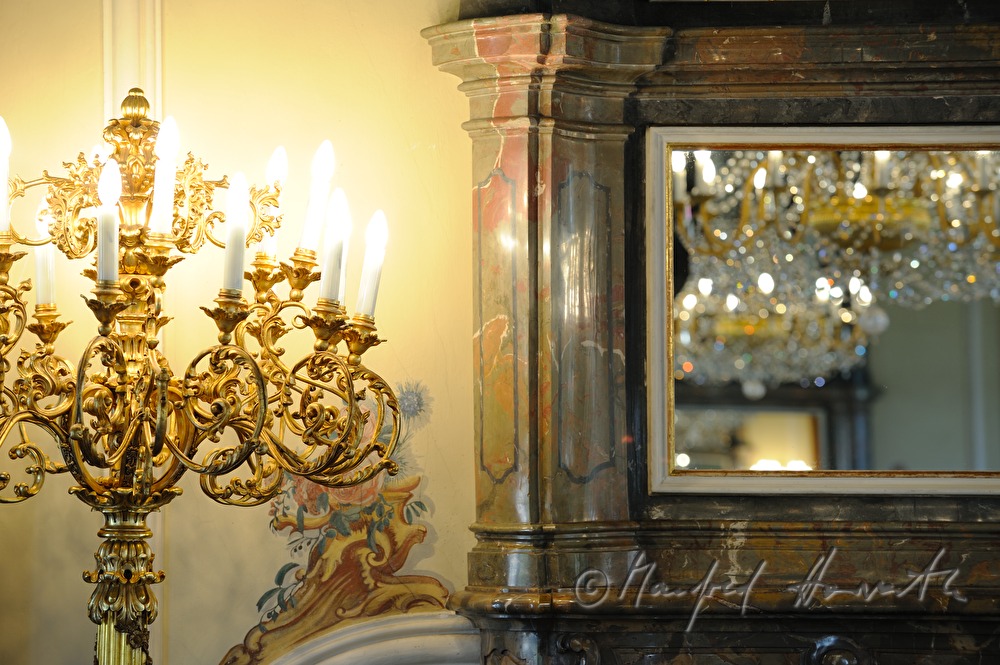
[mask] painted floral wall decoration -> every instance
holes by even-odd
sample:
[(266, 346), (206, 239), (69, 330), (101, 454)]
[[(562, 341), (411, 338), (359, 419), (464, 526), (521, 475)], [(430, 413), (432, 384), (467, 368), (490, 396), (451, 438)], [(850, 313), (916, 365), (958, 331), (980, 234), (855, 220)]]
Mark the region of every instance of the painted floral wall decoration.
[(429, 422), (432, 401), (425, 386), (419, 380), (401, 383), (396, 389), (402, 421), (402, 429), (394, 458), (401, 468), (395, 478), (382, 474), (355, 486), (329, 489), (302, 478), (287, 476), (283, 490), (270, 505), (271, 532), (287, 540), (290, 560), (279, 568), (270, 587), (261, 596), (256, 606), (261, 618), (241, 644), (232, 648), (222, 660), (223, 665), (256, 665), (270, 662), (297, 646), (332, 630), (382, 615), (444, 608), (448, 592), (438, 579), (424, 575), (399, 575), (413, 546), (423, 541), (428, 530), (418, 522), (429, 513), (427, 505), (416, 495), (422, 478), (412, 458), (412, 437)]

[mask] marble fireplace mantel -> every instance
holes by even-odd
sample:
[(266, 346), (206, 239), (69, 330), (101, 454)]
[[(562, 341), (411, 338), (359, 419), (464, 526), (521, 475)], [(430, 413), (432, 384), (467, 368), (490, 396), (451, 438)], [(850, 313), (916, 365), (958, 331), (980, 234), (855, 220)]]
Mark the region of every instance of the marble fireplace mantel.
[[(462, 21), (425, 30), (437, 67), (458, 77), (470, 103), (473, 170), (475, 441), (478, 543), (469, 556), (469, 587), (453, 596), (452, 606), (483, 629), (483, 663), (873, 663), (899, 665), (921, 662), (971, 663), (1000, 656), (996, 617), (1000, 612), (1000, 499), (941, 495), (901, 496), (650, 495), (646, 474), (645, 139), (649, 127), (695, 125), (810, 125), (969, 124), (1000, 123), (1000, 29), (995, 25), (700, 28), (624, 27), (563, 14), (529, 14)], [(929, 594), (887, 594), (877, 602), (811, 603), (794, 592), (817, 564), (832, 559), (827, 582), (849, 588), (864, 582), (912, 579), (927, 563), (959, 572), (953, 580), (961, 599), (939, 584)]]

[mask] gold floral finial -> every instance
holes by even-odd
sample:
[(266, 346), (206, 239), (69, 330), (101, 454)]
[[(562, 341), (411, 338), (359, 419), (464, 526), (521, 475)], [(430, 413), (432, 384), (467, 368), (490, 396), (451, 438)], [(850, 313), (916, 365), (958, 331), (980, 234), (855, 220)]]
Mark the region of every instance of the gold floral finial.
[(123, 118), (129, 120), (133, 126), (139, 126), (142, 120), (147, 118), (150, 107), (148, 101), (145, 97), (142, 88), (135, 87), (130, 89), (127, 96), (123, 101), (121, 106)]

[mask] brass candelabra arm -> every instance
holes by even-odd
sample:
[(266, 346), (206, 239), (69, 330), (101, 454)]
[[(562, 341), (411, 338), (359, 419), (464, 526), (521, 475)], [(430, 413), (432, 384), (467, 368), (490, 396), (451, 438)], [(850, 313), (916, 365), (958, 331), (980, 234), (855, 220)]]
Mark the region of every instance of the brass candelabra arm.
[(349, 350), (348, 363), (355, 366), (359, 366), (363, 354), (370, 348), (386, 341), (378, 337), (373, 318), (357, 314), (350, 319), (342, 334)]
[[(46, 170), (41, 177), (26, 181), (17, 176), (12, 179), (11, 202), (24, 196), (28, 189), (41, 186), (47, 187), (45, 214), (51, 217), (49, 232), (56, 247), (71, 258), (81, 258), (93, 250), (96, 244), (96, 221), (93, 210), (97, 202), (97, 181), (102, 167), (99, 161), (89, 162), (83, 153), (79, 153), (75, 161), (64, 163), (68, 171), (68, 177), (51, 176)], [(33, 220), (28, 235), (23, 235), (17, 231), (15, 223), (10, 226), (10, 239), (17, 244), (28, 246), (39, 246), (51, 241), (47, 238), (36, 239)]]
[(78, 481), (98, 497), (110, 487), (120, 486), (121, 477), (94, 478), (83, 465), (112, 470), (125, 454), (132, 437), (127, 435), (127, 428), (135, 419), (137, 401), (143, 396), (130, 389), (126, 358), (122, 348), (114, 338), (99, 335), (89, 342), (77, 367), (75, 401), (71, 416), (70, 437), (75, 445), (63, 447), (63, 455)]
[(136, 262), (135, 269), (138, 274), (151, 275), (152, 286), (161, 289), (165, 286), (163, 278), (169, 269), (184, 259), (182, 256), (173, 256), (169, 255), (170, 244), (161, 242), (154, 243), (150, 237), (145, 243), (138, 246), (134, 251)]
[(11, 448), (8, 454), (11, 460), (15, 460), (28, 458), (29, 464), (22, 470), (28, 477), (27, 482), (16, 482), (12, 489), (12, 496), (7, 496), (2, 493), (10, 486), (11, 476), (9, 472), (0, 472), (0, 503), (18, 503), (36, 495), (43, 487), (46, 471), (46, 457), (39, 447), (29, 442), (24, 442)]
[(264, 304), (274, 295), (271, 289), (285, 279), (285, 272), (279, 269), (279, 264), (273, 257), (267, 254), (258, 252), (251, 265), (252, 271), (244, 272), (244, 277), (251, 282), (255, 291), (255, 303)]
[[(267, 395), (265, 382), (251, 354), (238, 346), (220, 345), (202, 351), (188, 366), (181, 387), (180, 398), (173, 403), (174, 428), (185, 433), (184, 437), (164, 437), (163, 441), (174, 457), (188, 469), (200, 474), (217, 475), (227, 474), (237, 469), (258, 449), (267, 416)], [(218, 443), (226, 429), (233, 432), (239, 441), (235, 444), (228, 444), (199, 455), (199, 448), (206, 442)]]
[(57, 356), (41, 350), (34, 353), (23, 352), (17, 362), (18, 379), (14, 381), (11, 393), (16, 413), (33, 414), (42, 420), (57, 425), (64, 432), (68, 426), (62, 421), (72, 407), (76, 389), (75, 373), (69, 363)]
[(100, 336), (108, 336), (114, 328), (115, 320), (119, 313), (128, 308), (130, 303), (121, 299), (122, 291), (118, 282), (110, 282), (98, 281), (93, 291), (95, 298), (82, 297), (99, 322), (98, 332)]
[(319, 472), (338, 462), (345, 455), (351, 456), (350, 450), (360, 437), (365, 417), (358, 406), (349, 368), (340, 355), (327, 351), (311, 354), (303, 358), (285, 374), (278, 390), (280, 401), (275, 407), (275, 413), (290, 434), (291, 442), (277, 436), (267, 439), (271, 446), (270, 454), (290, 473), (305, 476)]
[(27, 325), (26, 301), (25, 294), (31, 287), (31, 282), (27, 280), (21, 282), (18, 286), (14, 287), (9, 284), (9, 272), (14, 263), (25, 256), (26, 252), (11, 252), (9, 244), (3, 244), (10, 238), (5, 238), (0, 233), (0, 355), (4, 360), (3, 370), (0, 374), (0, 386), (4, 383), (3, 379), (7, 368), (6, 359), (8, 355), (18, 343)]
[(342, 486), (353, 485), (369, 479), (383, 470), (393, 476), (398, 472), (398, 465), (391, 458), (396, 447), (401, 429), (401, 421), (398, 401), (390, 386), (377, 374), (362, 366), (352, 365), (351, 370), (351, 382), (357, 386), (356, 395), (359, 410), (362, 414), (362, 430), (352, 441), (354, 445), (320, 471), (306, 476), (312, 481), (327, 486)]
[(279, 345), (280, 341), (294, 327), (303, 327), (298, 322), (303, 318), (311, 315), (309, 308), (299, 301), (282, 300), (272, 291), (268, 291), (265, 303), (255, 303), (249, 308), (254, 317), (240, 323), (235, 331), (236, 345), (251, 351), (248, 336), (253, 339), (262, 372), (270, 385), (279, 386), (290, 368), (281, 360), (287, 350)]
[(281, 467), (272, 458), (258, 450), (251, 454), (247, 461), (250, 477), (245, 479), (238, 477), (220, 480), (216, 475), (203, 474), (199, 479), (203, 492), (214, 500), (222, 504), (242, 506), (253, 506), (260, 505), (274, 498), (281, 490), (284, 478)]
[(249, 308), (246, 302), (242, 299), (239, 291), (226, 289), (221, 289), (216, 300), (217, 308), (210, 309), (205, 307), (201, 308), (208, 316), (214, 320), (219, 330), (219, 343), (227, 346), (232, 339), (232, 335), (238, 324), (245, 320), (249, 315)]
[(26, 252), (20, 251), (11, 251), (11, 247), (14, 240), (12, 236), (8, 233), (0, 233), (0, 285), (4, 286), (8, 285), (9, 279), (9, 273), (11, 268), (15, 262), (26, 256)]
[(288, 281), (291, 290), (289, 296), (291, 300), (297, 302), (302, 300), (305, 290), (311, 283), (320, 280), (320, 272), (316, 270), (317, 264), (315, 252), (301, 248), (296, 248), (289, 263), (281, 263), (280, 267)]
[(54, 343), (61, 331), (67, 327), (70, 323), (58, 321), (59, 314), (55, 305), (36, 305), (34, 315), (35, 322), (27, 325), (27, 329), (39, 337), (40, 343), (36, 352), (40, 354), (49, 355), (54, 354)]
[(320, 298), (311, 316), (305, 316), (297, 317), (297, 322), (301, 325), (311, 328), (316, 338), (314, 349), (317, 352), (325, 351), (332, 347), (336, 347), (343, 338), (343, 334), (348, 325), (348, 319), (345, 308), (337, 301)]
[(279, 205), (279, 199), (281, 192), (281, 184), (276, 182), (268, 186), (262, 187), (254, 186), (250, 188), (251, 227), (247, 231), (247, 241), (248, 247), (263, 240), (265, 234), (273, 237), (280, 226), (282, 219)]
[[(0, 496), (0, 503), (23, 501), (38, 493), (43, 485), (45, 475), (69, 471), (71, 466), (54, 463), (31, 436), (26, 426), (30, 424), (43, 430), (61, 445), (68, 440), (69, 416), (74, 401), (76, 386), (73, 369), (66, 361), (52, 353), (52, 343), (64, 324), (55, 320), (58, 316), (54, 307), (36, 308), (36, 322), (31, 325), (43, 340), (32, 353), (23, 350), (17, 362), (18, 377), (11, 388), (3, 388), (0, 400), (2, 406), (0, 420), (0, 448), (16, 435), (20, 440), (10, 446), (8, 454), (11, 460), (27, 460), (30, 464), (23, 470), (29, 477), (29, 482), (16, 482), (13, 487), (13, 496)], [(0, 494), (8, 487), (11, 480), (10, 474), (3, 471), (0, 475)], [(5, 369), (9, 362), (4, 358)]]
[[(16, 482), (11, 488), (12, 475), (6, 471), (0, 471), (0, 503), (17, 503), (36, 495), (43, 486), (46, 474), (62, 473), (68, 469), (64, 466), (55, 464), (34, 440), (30, 437), (25, 425), (31, 423), (40, 427), (56, 437), (63, 433), (36, 413), (31, 411), (18, 411), (11, 413), (5, 409), (6, 416), (2, 419), (0, 429), (0, 449), (17, 431), (20, 440), (9, 448), (6, 455), (12, 460), (26, 460), (27, 464), (21, 471), (23, 480)], [(5, 401), (13, 400), (11, 394), (5, 390), (4, 395)], [(9, 487), (11, 491), (9, 495), (4, 493)]]

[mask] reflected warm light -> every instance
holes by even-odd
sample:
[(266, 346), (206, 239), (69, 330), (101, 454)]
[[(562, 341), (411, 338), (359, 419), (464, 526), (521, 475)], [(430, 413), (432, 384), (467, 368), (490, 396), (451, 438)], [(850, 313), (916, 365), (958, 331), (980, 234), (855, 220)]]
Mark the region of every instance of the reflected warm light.
[(817, 301), (824, 303), (829, 301), (830, 297), (830, 283), (828, 279), (820, 276), (815, 283), (815, 293)]
[(775, 282), (772, 276), (769, 273), (765, 272), (758, 276), (758, 286), (762, 293), (767, 294), (771, 294), (775, 287)]
[(675, 462), (676, 466), (684, 468), (689, 467), (691, 460), (690, 456), (684, 453), (681, 453), (675, 456)]
[(716, 169), (711, 157), (711, 151), (707, 150), (695, 150), (694, 154), (696, 169), (700, 176), (699, 180), (706, 185), (710, 185), (714, 182), (716, 175)]
[(778, 460), (770, 459), (761, 459), (749, 467), (752, 471), (796, 471), (801, 472), (814, 470), (804, 460), (792, 460), (784, 465)]
[(680, 151), (673, 151), (671, 155), (671, 161), (672, 171), (679, 174), (684, 172), (686, 168), (686, 156), (684, 152)]

